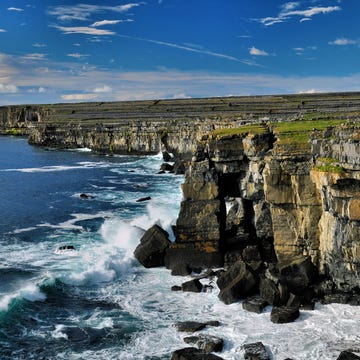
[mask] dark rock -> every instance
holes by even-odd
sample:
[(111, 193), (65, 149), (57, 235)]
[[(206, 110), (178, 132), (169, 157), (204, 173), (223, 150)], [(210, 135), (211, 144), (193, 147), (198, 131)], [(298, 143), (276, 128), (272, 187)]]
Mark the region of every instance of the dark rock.
[(221, 324), (217, 321), (200, 322), (190, 321), (186, 321), (184, 322), (178, 322), (176, 325), (177, 330), (181, 332), (187, 332), (191, 333), (199, 331), (203, 329), (207, 326), (212, 326), (217, 327)]
[(182, 340), (188, 344), (197, 346), (200, 349), (207, 353), (216, 352), (221, 352), (223, 349), (224, 343), (223, 339), (220, 338), (215, 336), (207, 335), (201, 335), (197, 336), (186, 337)]
[(171, 287), (171, 290), (174, 291), (182, 291), (182, 287), (180, 286), (175, 285)]
[(214, 288), (212, 285), (204, 285), (203, 287), (203, 291), (207, 293), (211, 293)]
[(151, 200), (151, 197), (149, 196), (145, 197), (143, 197), (136, 200), (136, 202), (143, 202)]
[(186, 276), (191, 274), (192, 270), (187, 265), (180, 262), (179, 263), (175, 263), (171, 269), (171, 275), (176, 276)]
[(337, 359), (338, 360), (355, 360), (360, 359), (360, 357), (351, 352), (347, 351), (342, 351)]
[(80, 198), (83, 199), (91, 199), (95, 198), (95, 196), (83, 193), (81, 195), (80, 193)]
[(220, 289), (219, 298), (226, 304), (230, 304), (236, 302), (249, 296), (254, 294), (258, 287), (258, 283), (253, 273), (247, 266), (243, 261), (238, 261), (217, 279), (217, 284)]
[(195, 279), (188, 281), (182, 284), (182, 290), (188, 292), (201, 292), (203, 288), (203, 286), (199, 280), (198, 279)]
[(72, 245), (65, 245), (58, 247), (57, 251), (58, 250), (60, 251), (67, 250), (76, 250), (76, 248)]
[(168, 162), (173, 160), (173, 158), (167, 151), (163, 151), (162, 153), (163, 159), (165, 162)]
[(271, 280), (267, 278), (262, 278), (260, 281), (259, 287), (260, 295), (265, 301), (271, 305), (278, 306), (280, 303), (280, 292), (277, 285)]
[(186, 171), (185, 167), (184, 162), (180, 160), (176, 160), (178, 161), (175, 161), (173, 170), (175, 175), (181, 175), (185, 174), (185, 169)]
[(135, 258), (146, 268), (164, 266), (165, 251), (169, 247), (170, 243), (169, 237), (168, 233), (157, 225), (155, 225), (148, 229), (142, 237), (139, 244), (135, 250), (134, 253)]
[(275, 307), (272, 309), (270, 318), (273, 323), (287, 323), (295, 321), (300, 315), (299, 309), (296, 307), (292, 307), (282, 306), (280, 307)]
[(262, 297), (258, 296), (252, 296), (254, 297), (247, 298), (242, 304), (243, 309), (247, 311), (256, 313), (260, 314), (268, 304)]
[(174, 171), (174, 166), (170, 164), (166, 163), (163, 163), (160, 168), (161, 171), (165, 171), (172, 172)]
[(258, 247), (255, 245), (250, 245), (245, 247), (242, 253), (242, 257), (245, 262), (257, 262), (261, 261), (261, 256)]
[(161, 170), (156, 173), (158, 174), (165, 174), (165, 171)]
[(212, 354), (208, 354), (199, 349), (191, 347), (190, 348), (186, 348), (178, 350), (174, 352), (170, 360), (221, 360), (222, 358), (216, 355)]
[(286, 306), (291, 307), (299, 308), (301, 306), (302, 302), (303, 301), (301, 296), (290, 293), (290, 295), (287, 303)]
[(261, 342), (257, 342), (255, 343), (247, 344), (243, 345), (243, 349), (245, 350), (244, 359), (249, 360), (270, 360), (270, 357), (263, 343)]
[(318, 270), (315, 266), (311, 261), (312, 260), (308, 257), (294, 262), (288, 266), (282, 268), (281, 271), (282, 278), (285, 282), (292, 293), (296, 294), (300, 294), (307, 288), (312, 284), (318, 280), (319, 276)]

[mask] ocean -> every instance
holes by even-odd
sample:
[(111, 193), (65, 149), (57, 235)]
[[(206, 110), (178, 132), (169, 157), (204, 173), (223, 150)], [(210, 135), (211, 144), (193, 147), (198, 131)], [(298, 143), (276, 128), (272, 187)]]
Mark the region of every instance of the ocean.
[[(89, 150), (63, 151), (31, 147), (24, 138), (0, 137), (0, 359), (89, 359), (103, 360), (112, 359), (151, 360), (170, 359), (173, 351), (188, 346), (183, 341), (184, 334), (178, 332), (173, 324), (179, 321), (191, 320), (200, 321), (219, 320), (220, 327), (209, 327), (201, 332), (221, 337), (225, 340), (224, 351), (218, 355), (225, 359), (243, 359), (242, 344), (261, 341), (266, 345), (273, 359), (336, 359), (341, 351), (347, 349), (360, 350), (360, 315), (358, 307), (337, 304), (327, 305), (316, 304), (315, 311), (302, 311), (299, 319), (291, 324), (271, 324), (270, 319), (270, 307), (261, 315), (244, 312), (240, 303), (225, 305), (218, 300), (216, 285), (212, 292), (196, 293), (172, 292), (171, 287), (186, 281), (190, 277), (173, 277), (165, 268), (145, 269), (133, 258), (133, 252), (145, 230), (155, 223), (167, 230), (173, 240), (172, 228), (178, 213), (182, 196), (180, 187), (183, 177), (170, 174), (157, 174), (162, 162), (162, 156), (107, 156), (94, 153)], [(151, 196), (151, 201), (136, 202), (140, 197)], [(84, 193), (91, 196), (85, 200), (79, 196)], [(205, 285), (211, 280), (202, 280)]]

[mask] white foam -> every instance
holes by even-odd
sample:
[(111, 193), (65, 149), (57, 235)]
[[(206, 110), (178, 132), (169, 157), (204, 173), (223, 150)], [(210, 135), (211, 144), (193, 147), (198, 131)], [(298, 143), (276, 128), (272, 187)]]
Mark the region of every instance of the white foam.
[(15, 292), (8, 294), (4, 296), (0, 299), (0, 311), (7, 311), (11, 302), (17, 299), (25, 299), (32, 302), (39, 301), (45, 301), (46, 297), (46, 295), (40, 291), (40, 290), (37, 285), (33, 284), (30, 284), (20, 289)]

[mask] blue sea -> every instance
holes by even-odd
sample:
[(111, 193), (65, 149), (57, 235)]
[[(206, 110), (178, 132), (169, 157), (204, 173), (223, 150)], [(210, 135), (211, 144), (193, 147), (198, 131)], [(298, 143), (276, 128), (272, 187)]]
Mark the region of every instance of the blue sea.
[[(94, 153), (89, 150), (65, 151), (31, 147), (24, 138), (0, 137), (0, 359), (125, 359), (141, 360), (170, 359), (173, 351), (188, 346), (183, 341), (184, 334), (179, 333), (174, 326), (177, 321), (192, 320), (202, 321), (217, 320), (222, 324), (219, 328), (204, 329), (205, 333), (222, 337), (225, 341), (224, 351), (218, 355), (226, 359), (243, 359), (242, 344), (261, 341), (268, 347), (273, 359), (336, 359), (340, 351), (349, 348), (360, 348), (360, 323), (359, 308), (335, 304), (324, 306), (317, 303), (315, 311), (303, 311), (299, 320), (291, 324), (281, 325), (271, 323), (269, 317), (270, 308), (260, 315), (244, 312), (240, 303), (227, 306), (218, 301), (216, 284), (213, 291), (199, 294), (170, 291), (171, 285), (179, 285), (189, 278), (172, 277), (167, 269), (145, 269), (133, 258), (133, 252), (145, 230), (156, 223), (166, 229), (173, 240), (171, 227), (175, 222), (182, 197), (180, 187), (183, 177), (169, 174), (157, 174), (162, 161), (161, 156), (107, 156)], [(140, 197), (151, 196), (151, 201), (136, 202)], [(79, 196), (84, 193), (91, 196), (85, 200)], [(203, 280), (203, 284), (210, 284), (210, 280)]]

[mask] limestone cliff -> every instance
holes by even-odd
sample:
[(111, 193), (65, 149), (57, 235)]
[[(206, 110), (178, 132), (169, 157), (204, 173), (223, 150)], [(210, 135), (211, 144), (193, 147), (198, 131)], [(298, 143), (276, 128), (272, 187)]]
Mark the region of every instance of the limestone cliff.
[(213, 265), (230, 265), (240, 258), (255, 270), (262, 263), (277, 263), (279, 269), (309, 257), (325, 278), (331, 279), (335, 288), (341, 291), (350, 291), (358, 288), (360, 264), (360, 126), (357, 122), (323, 120), (319, 121), (282, 123), (261, 123), (230, 130), (214, 130), (200, 143), (188, 168), (182, 189), (184, 197), (176, 227), (177, 239), (171, 250), (197, 248), (200, 256), (186, 260), (181, 250), (177, 250), (189, 267), (206, 266), (208, 261), (214, 260)]

